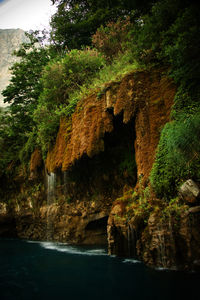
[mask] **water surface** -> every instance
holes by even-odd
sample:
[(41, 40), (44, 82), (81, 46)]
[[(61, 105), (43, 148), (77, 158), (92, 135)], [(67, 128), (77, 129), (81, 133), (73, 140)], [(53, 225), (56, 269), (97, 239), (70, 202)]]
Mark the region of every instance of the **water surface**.
[(0, 239), (0, 300), (14, 300), (67, 299), (77, 300), (80, 299), (97, 299), (122, 300), (126, 299), (141, 300), (146, 300), (187, 299), (191, 300), (196, 298), (199, 293), (200, 276), (196, 273), (186, 273), (174, 271), (154, 270), (147, 268), (141, 263), (135, 260), (126, 260), (108, 256), (105, 249), (101, 248), (77, 247), (66, 245), (47, 242), (32, 242), (16, 240)]

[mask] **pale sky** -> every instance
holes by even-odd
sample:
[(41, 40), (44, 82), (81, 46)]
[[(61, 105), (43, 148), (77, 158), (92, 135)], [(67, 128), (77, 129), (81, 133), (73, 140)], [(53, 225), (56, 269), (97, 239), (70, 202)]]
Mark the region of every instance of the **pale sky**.
[(31, 29), (34, 30), (47, 28), (49, 23), (50, 17), (56, 11), (56, 7), (51, 5), (51, 0), (0, 0), (0, 29), (11, 29), (9, 28), (15, 29), (19, 28), (26, 31)]

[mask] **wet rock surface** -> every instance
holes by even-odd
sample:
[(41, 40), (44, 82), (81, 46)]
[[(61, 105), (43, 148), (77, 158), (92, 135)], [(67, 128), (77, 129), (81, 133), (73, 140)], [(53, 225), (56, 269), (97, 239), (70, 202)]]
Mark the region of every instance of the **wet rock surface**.
[(107, 244), (107, 221), (110, 209), (110, 204), (89, 202), (78, 202), (80, 203), (66, 204), (54, 204), (42, 206), (36, 216), (30, 208), (24, 210), (19, 209), (14, 216), (0, 215), (0, 236), (14, 236), (25, 239), (36, 240), (47, 240), (72, 243), (73, 244)]
[(186, 202), (190, 203), (194, 203), (197, 202), (200, 197), (200, 189), (198, 185), (192, 179), (188, 179), (187, 181), (183, 183), (179, 189), (179, 194), (182, 199)]
[[(168, 214), (164, 214), (164, 208), (153, 210), (148, 217), (142, 215), (133, 217), (129, 221), (126, 214), (127, 206), (123, 206), (118, 203), (112, 207), (108, 222), (108, 245), (109, 253), (121, 256), (128, 256), (138, 258), (145, 262), (148, 265), (152, 267), (158, 267), (171, 269), (194, 270), (200, 270), (199, 266), (200, 256), (200, 206), (189, 207), (187, 206), (180, 206), (178, 213), (172, 212)], [(130, 225), (131, 227), (133, 232), (130, 236)]]

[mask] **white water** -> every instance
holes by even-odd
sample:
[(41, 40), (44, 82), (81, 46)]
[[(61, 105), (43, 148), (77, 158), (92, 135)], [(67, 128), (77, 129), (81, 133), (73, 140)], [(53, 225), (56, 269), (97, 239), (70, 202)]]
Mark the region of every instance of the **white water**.
[(128, 237), (128, 248), (129, 256), (133, 256), (136, 257), (137, 255), (136, 243), (137, 241), (137, 233), (134, 227), (130, 224), (128, 226), (127, 239)]
[(51, 204), (53, 204), (55, 199), (55, 195), (56, 179), (56, 174), (54, 173), (49, 173), (51, 174), (47, 174), (47, 206), (48, 204), (47, 213), (47, 219), (46, 236), (47, 240), (52, 240), (53, 234), (53, 225), (51, 215)]
[(159, 223), (157, 226), (158, 234), (157, 234), (159, 241), (158, 255), (159, 255), (160, 262), (163, 268), (165, 269), (167, 265), (166, 262), (166, 251), (165, 242), (164, 229), (162, 223), (160, 227)]
[(55, 196), (56, 179), (56, 174), (51, 172), (50, 174), (47, 174), (47, 204), (49, 205), (53, 203)]
[(41, 247), (47, 249), (56, 251), (70, 254), (81, 255), (94, 256), (98, 256), (107, 255), (104, 249), (96, 249), (90, 250), (80, 249), (66, 244), (49, 242), (41, 242), (39, 243)]
[(141, 261), (134, 259), (127, 259), (123, 260), (124, 263), (128, 263), (135, 264), (141, 263)]

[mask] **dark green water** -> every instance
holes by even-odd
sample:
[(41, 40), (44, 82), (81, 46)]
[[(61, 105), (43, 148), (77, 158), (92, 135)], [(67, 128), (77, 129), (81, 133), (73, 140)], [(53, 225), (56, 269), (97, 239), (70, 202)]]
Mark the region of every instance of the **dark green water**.
[(125, 299), (142, 300), (189, 299), (198, 299), (199, 292), (200, 278), (199, 274), (195, 273), (184, 273), (180, 272), (158, 271), (153, 270), (146, 267), (141, 263), (135, 261), (116, 258), (107, 256), (104, 249), (73, 247), (65, 245), (44, 242), (39, 243), (15, 240), (10, 240), (0, 239), (0, 300), (19, 300), (43, 299), (47, 300), (56, 299), (70, 299), (74, 300), (83, 299), (98, 299), (121, 300)]

